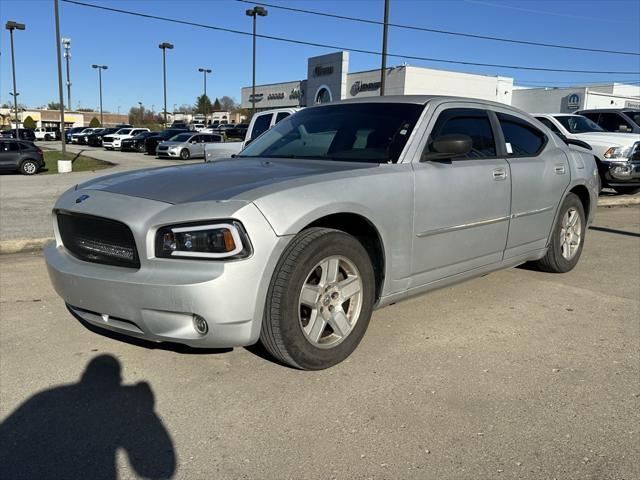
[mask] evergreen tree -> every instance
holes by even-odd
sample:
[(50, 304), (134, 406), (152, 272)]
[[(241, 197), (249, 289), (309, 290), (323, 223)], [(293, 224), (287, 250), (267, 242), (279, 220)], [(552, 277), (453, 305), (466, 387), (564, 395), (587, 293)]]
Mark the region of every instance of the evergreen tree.
[(102, 127), (101, 126), (100, 121), (95, 117), (93, 117), (89, 124), (89, 127), (94, 128)]
[(212, 105), (210, 100), (208, 96), (204, 95), (197, 96), (195, 107), (194, 105), (194, 113), (204, 114), (205, 111), (210, 113), (212, 110)]
[(35, 129), (37, 126), (35, 122), (31, 116), (27, 116), (23, 121), (23, 125), (25, 129)]

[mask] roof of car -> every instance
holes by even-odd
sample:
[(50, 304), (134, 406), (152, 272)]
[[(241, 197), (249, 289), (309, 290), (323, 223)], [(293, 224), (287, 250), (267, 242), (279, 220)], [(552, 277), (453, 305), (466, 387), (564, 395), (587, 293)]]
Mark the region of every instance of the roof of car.
[(609, 113), (614, 113), (625, 112), (629, 111), (640, 112), (640, 109), (632, 108), (604, 108), (600, 109), (583, 109), (578, 111), (577, 113), (583, 113), (581, 112), (590, 113), (602, 113), (600, 112)]

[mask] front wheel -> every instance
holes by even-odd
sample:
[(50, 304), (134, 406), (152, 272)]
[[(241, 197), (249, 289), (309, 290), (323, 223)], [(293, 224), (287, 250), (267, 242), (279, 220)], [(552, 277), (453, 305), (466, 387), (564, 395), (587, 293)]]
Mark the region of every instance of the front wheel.
[(186, 160), (190, 158), (190, 153), (188, 149), (182, 149), (180, 153), (180, 157), (182, 160)]
[(306, 370), (317, 370), (330, 367), (346, 359), (355, 349), (366, 332), (373, 309), (375, 285), (373, 268), (368, 253), (357, 239), (341, 231), (323, 228), (311, 228), (300, 233), (290, 243), (277, 265), (268, 291), (260, 339), (265, 348), (277, 359), (294, 367)]
[(614, 187), (614, 189), (618, 194), (623, 195), (633, 195), (639, 193), (640, 193), (640, 187), (636, 186), (623, 186), (619, 187)]
[(44, 140), (46, 141), (50, 141), (52, 139), (50, 135), (45, 135)]
[(554, 273), (564, 273), (573, 269), (581, 256), (586, 230), (586, 221), (584, 208), (579, 198), (574, 193), (569, 193), (562, 204), (559, 215), (551, 235), (551, 239), (546, 256), (534, 264), (541, 270)]

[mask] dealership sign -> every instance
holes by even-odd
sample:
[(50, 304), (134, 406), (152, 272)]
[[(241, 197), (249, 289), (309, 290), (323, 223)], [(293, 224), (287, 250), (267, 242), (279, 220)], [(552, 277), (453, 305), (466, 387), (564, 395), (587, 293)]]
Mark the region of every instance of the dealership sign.
[(580, 96), (576, 93), (575, 93), (568, 96), (568, 101), (567, 105), (569, 109), (578, 109), (580, 105)]
[(640, 109), (640, 101), (635, 101), (627, 100), (625, 103), (625, 108), (629, 108)]
[(331, 75), (333, 72), (333, 67), (332, 65), (326, 66), (319, 66), (321, 65), (317, 66), (313, 69), (313, 75), (316, 77)]
[(352, 95), (356, 95), (360, 92), (369, 91), (374, 91), (380, 89), (381, 85), (381, 82), (366, 82), (356, 81), (352, 86), (351, 91)]
[(285, 98), (285, 93), (283, 92), (275, 92), (271, 93), (268, 93), (267, 96), (267, 100), (280, 100)]

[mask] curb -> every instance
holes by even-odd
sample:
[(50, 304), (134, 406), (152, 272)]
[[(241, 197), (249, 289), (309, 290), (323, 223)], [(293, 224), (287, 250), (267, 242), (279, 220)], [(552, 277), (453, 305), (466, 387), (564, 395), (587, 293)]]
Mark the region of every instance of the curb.
[(640, 205), (640, 195), (636, 195), (632, 196), (628, 196), (609, 198), (598, 198), (598, 206), (601, 207), (626, 206), (635, 205)]
[(7, 240), (0, 241), (0, 255), (5, 254), (21, 253), (39, 251), (43, 250), (48, 243), (55, 239), (52, 237), (45, 237), (43, 238)]
[[(23, 253), (43, 250), (44, 248), (49, 242), (55, 239), (52, 237), (44, 237), (42, 238), (8, 240), (0, 241), (0, 255), (6, 254)], [(612, 207), (623, 206), (640, 205), (640, 196), (635, 195), (630, 197), (614, 198), (600, 198), (598, 201), (598, 207)]]

